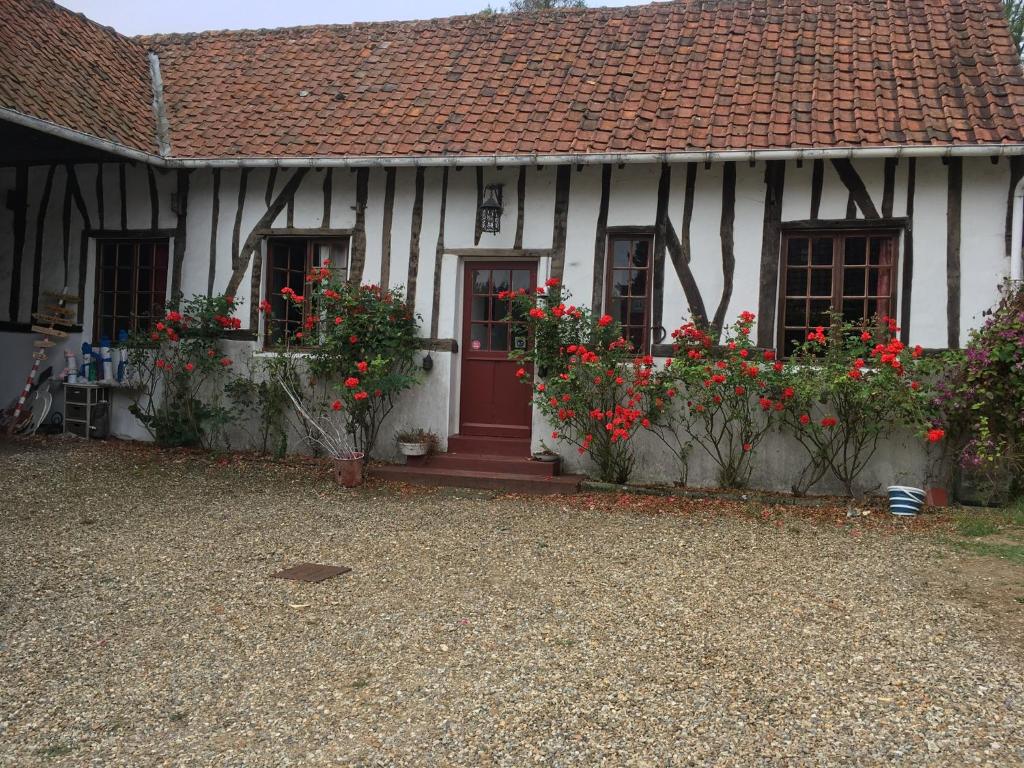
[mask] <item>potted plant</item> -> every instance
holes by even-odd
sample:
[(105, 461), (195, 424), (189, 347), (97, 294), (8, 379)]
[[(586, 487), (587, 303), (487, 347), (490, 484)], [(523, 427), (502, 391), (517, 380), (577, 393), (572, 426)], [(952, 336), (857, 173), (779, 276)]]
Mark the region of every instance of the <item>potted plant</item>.
[(434, 451), (437, 443), (437, 438), (435, 434), (421, 428), (405, 429), (398, 432), (396, 438), (400, 452), (405, 456), (424, 456)]
[(339, 400), (317, 407), (303, 403), (293, 387), (293, 383), (283, 376), (278, 378), (278, 382), (307, 428), (306, 440), (324, 449), (333, 461), (335, 482), (344, 487), (352, 488), (362, 484), (363, 478), (364, 453), (353, 449), (344, 417), (339, 416), (343, 406)]

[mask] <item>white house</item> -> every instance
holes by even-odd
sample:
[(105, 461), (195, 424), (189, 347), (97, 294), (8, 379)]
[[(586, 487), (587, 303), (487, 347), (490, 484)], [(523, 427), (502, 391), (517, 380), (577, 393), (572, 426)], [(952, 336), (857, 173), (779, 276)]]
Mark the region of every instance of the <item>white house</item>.
[[(412, 418), (444, 439), (470, 435), (528, 442), (544, 431), (518, 402), (530, 394), (502, 372), (509, 337), (471, 301), (507, 280), (524, 284), (560, 276), (577, 299), (616, 316), (640, 345), (665, 356), (665, 333), (690, 317), (721, 325), (746, 309), (756, 312), (758, 345), (784, 352), (832, 307), (854, 317), (879, 312), (899, 317), (905, 338), (929, 348), (957, 347), (996, 299), (1001, 280), (1021, 273), (1021, 180), (1024, 175), (1024, 81), (999, 1), (897, 0), (883, 4), (816, 0), (728, 0), (388, 23), (127, 38), (45, 0), (7, 0), (0, 13), (0, 397), (15, 397), (31, 361), (31, 319), (43, 291), (69, 286), (84, 297), (70, 347), (146, 322), (147, 309), (180, 294), (229, 292), (244, 301), (234, 343), (256, 351), (265, 347), (256, 307), (327, 252), (355, 280), (407, 287), (434, 364), (422, 387), (409, 394), (394, 422)], [(786, 452), (769, 450), (753, 481), (777, 487)], [(501, 197), (500, 231), (483, 232), (478, 210), (491, 195)], [(662, 480), (672, 472), (651, 446), (641, 477)], [(141, 436), (131, 416), (119, 408), (114, 420), (118, 434)], [(874, 477), (887, 479), (883, 455)]]

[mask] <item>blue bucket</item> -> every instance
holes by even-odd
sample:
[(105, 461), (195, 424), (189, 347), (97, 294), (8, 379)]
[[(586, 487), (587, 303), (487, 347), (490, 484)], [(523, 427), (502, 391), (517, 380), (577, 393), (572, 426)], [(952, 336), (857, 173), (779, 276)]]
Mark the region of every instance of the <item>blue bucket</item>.
[(896, 516), (916, 516), (921, 510), (925, 500), (925, 491), (918, 488), (903, 486), (889, 486), (888, 491), (890, 513)]

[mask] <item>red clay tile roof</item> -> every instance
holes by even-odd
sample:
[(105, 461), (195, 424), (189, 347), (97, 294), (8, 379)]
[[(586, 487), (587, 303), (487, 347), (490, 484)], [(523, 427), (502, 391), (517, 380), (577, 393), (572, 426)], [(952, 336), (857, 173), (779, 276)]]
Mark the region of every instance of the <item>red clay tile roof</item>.
[(148, 59), (145, 46), (46, 0), (2, 0), (0, 11), (0, 107), (137, 149), (156, 154), (157, 144)]
[(144, 39), (160, 54), (173, 153), (191, 156), (330, 156), (627, 152), (1006, 142), (1024, 141), (1024, 83), (998, 0), (715, 0), (519, 15), (470, 16), (424, 21), (163, 36)]
[(146, 47), (159, 53), (172, 158), (507, 155), (1002, 143), (1024, 143), (1024, 81), (998, 0), (697, 0), (621, 8), (448, 18), (436, 20), (124, 38), (44, 0), (3, 0), (0, 26), (0, 105), (153, 152), (156, 144)]

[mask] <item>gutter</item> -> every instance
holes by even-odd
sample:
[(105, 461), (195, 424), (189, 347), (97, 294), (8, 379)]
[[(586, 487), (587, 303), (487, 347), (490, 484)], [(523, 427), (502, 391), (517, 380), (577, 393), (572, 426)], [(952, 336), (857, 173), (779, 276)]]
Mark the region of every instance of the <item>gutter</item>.
[(862, 159), (940, 157), (1004, 157), (1024, 155), (1024, 144), (919, 145), (915, 146), (823, 148), (802, 148), (710, 151), (696, 150), (673, 152), (491, 155), (432, 155), (333, 157), (279, 157), (187, 158), (167, 157), (135, 149), (0, 106), (0, 119), (126, 159), (168, 168), (267, 168), (314, 167), (319, 168), (404, 167), (561, 165), (652, 164), (694, 162), (741, 162), (831, 159)]

